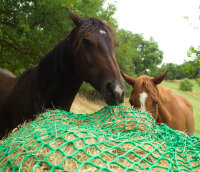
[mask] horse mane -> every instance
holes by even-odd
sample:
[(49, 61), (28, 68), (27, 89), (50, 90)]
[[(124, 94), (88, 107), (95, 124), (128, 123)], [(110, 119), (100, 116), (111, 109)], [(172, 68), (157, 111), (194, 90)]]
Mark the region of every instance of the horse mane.
[(75, 51), (76, 52), (77, 52), (80, 46), (81, 42), (85, 37), (86, 36), (96, 31), (101, 29), (106, 31), (112, 40), (117, 41), (116, 39), (114, 30), (105, 22), (100, 20), (96, 18), (90, 18), (86, 19), (82, 25), (78, 28), (77, 29), (77, 30), (74, 43), (73, 42), (73, 47)]
[(157, 84), (158, 93), (159, 91), (159, 99), (164, 102), (168, 101), (170, 98), (171, 93), (171, 89), (163, 87), (160, 83), (158, 86)]

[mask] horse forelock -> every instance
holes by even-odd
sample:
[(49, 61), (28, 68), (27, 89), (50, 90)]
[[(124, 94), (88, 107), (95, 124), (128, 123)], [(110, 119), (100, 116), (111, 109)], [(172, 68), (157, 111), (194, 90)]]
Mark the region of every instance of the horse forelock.
[(79, 48), (82, 41), (86, 36), (87, 35), (91, 34), (99, 30), (101, 30), (106, 31), (108, 36), (113, 40), (116, 41), (116, 39), (113, 29), (106, 23), (98, 19), (94, 18), (88, 18), (90, 19), (86, 19), (82, 25), (78, 29), (75, 34), (75, 39), (73, 45), (73, 49), (74, 47), (75, 52), (77, 52)]
[(149, 89), (149, 82), (148, 84), (149, 80), (149, 77), (145, 75), (142, 76), (137, 79), (136, 85), (135, 83), (136, 87), (140, 88), (144, 88)]

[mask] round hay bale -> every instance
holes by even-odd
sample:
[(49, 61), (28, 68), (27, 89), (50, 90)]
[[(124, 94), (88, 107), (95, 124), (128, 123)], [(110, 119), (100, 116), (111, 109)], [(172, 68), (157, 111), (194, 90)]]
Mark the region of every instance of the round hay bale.
[(151, 171), (196, 171), (200, 170), (200, 138), (195, 136), (191, 136), (171, 129), (165, 125), (157, 126), (154, 119), (146, 113), (123, 106), (107, 106), (102, 109), (92, 114), (76, 114), (63, 111), (50, 111), (40, 115), (36, 120), (25, 125), (5, 139), (0, 142), (0, 171), (10, 171), (19, 170), (27, 172), (32, 170), (37, 172), (44, 171), (108, 171)]

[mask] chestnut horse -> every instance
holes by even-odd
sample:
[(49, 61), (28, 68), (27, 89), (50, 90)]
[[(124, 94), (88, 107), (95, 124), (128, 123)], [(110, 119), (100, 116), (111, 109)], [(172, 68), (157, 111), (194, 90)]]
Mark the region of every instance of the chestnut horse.
[(173, 94), (170, 89), (162, 87), (160, 84), (164, 79), (168, 72), (167, 70), (166, 72), (154, 78), (144, 75), (141, 76), (135, 79), (122, 72), (121, 71), (122, 75), (128, 84), (132, 86), (132, 92), (129, 101), (131, 105), (144, 111), (150, 112), (154, 118), (158, 123), (163, 123), (167, 124), (170, 128), (186, 132), (190, 134), (194, 134), (194, 125), (193, 108), (189, 101), (182, 97), (178, 95)]
[(116, 61), (115, 52), (117, 41), (113, 31), (106, 22), (100, 20), (95, 18), (91, 18), (85, 19), (68, 10), (69, 15), (76, 26), (73, 30), (40, 60), (39, 64), (27, 70), (18, 77), (13, 76), (9, 73), (0, 71), (0, 132), (0, 136), (3, 136), (7, 130), (11, 130), (24, 120), (32, 118), (36, 114), (41, 113), (43, 109), (60, 108), (69, 111), (73, 101), (83, 81), (89, 82), (90, 84), (102, 94), (105, 100), (108, 105), (115, 105), (123, 102), (125, 89), (124, 83), (120, 73), (119, 67)]

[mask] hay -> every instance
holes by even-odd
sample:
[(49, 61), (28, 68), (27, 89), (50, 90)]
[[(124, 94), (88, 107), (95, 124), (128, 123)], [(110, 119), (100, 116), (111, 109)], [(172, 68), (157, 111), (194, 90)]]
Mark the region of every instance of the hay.
[[(200, 150), (194, 147), (190, 148), (190, 142), (196, 140), (197, 144), (200, 140), (198, 137), (191, 137), (178, 131), (174, 131), (165, 126), (161, 128), (155, 125), (154, 119), (146, 113), (125, 107), (118, 106), (116, 107), (106, 107), (95, 113), (86, 115), (80, 114), (67, 113), (63, 111), (51, 111), (41, 115), (34, 121), (22, 126), (19, 130), (14, 132), (6, 139), (1, 141), (0, 146), (0, 150), (3, 155), (0, 159), (0, 169), (4, 171), (20, 170), (29, 172), (33, 169), (36, 171), (74, 171), (110, 171), (124, 171), (122, 170), (132, 171), (136, 170), (141, 171), (157, 170), (160, 171), (175, 170), (179, 171), (182, 170), (187, 171), (196, 170), (200, 170)], [(173, 141), (177, 140), (185, 139), (182, 145)], [(194, 154), (198, 158), (194, 159)], [(188, 143), (187, 139), (191, 139)]]

